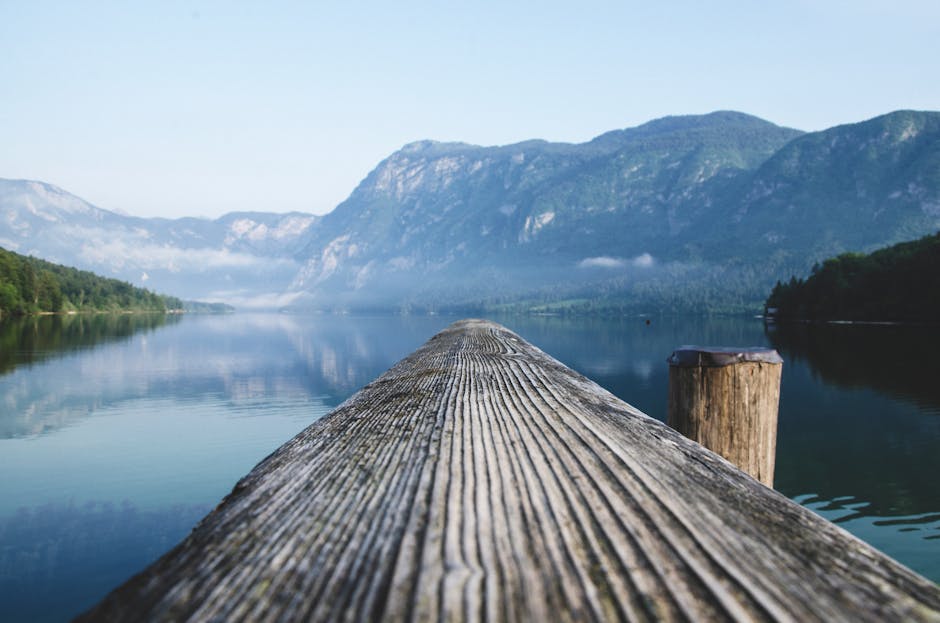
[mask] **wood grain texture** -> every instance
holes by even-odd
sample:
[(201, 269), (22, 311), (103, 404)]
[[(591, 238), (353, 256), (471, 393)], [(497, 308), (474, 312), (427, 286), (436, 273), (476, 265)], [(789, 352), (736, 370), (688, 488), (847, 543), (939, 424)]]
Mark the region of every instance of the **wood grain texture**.
[(688, 620), (873, 621), (940, 620), (940, 589), (831, 524), (759, 483), (723, 459), (641, 413), (494, 323), (459, 321), (261, 462), (180, 545), (115, 591), (79, 620), (98, 621), (488, 620), (493, 621)]
[[(782, 363), (769, 363), (755, 357), (749, 359), (729, 357), (727, 363), (718, 366), (695, 355), (699, 352), (687, 347), (679, 352), (684, 357), (685, 363), (675, 353), (670, 358), (667, 424), (682, 434), (725, 458), (767, 486), (773, 486), (777, 433), (778, 409)], [(782, 361), (776, 351), (760, 351), (773, 354), (765, 359)]]

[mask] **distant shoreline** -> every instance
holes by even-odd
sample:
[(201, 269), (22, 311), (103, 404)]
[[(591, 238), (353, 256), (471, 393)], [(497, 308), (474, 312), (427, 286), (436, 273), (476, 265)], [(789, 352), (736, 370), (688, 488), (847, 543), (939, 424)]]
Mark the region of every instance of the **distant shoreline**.
[(806, 318), (798, 318), (782, 317), (770, 315), (763, 315), (764, 324), (814, 324), (847, 325), (888, 326), (940, 326), (940, 321), (910, 320), (858, 320), (836, 319)]

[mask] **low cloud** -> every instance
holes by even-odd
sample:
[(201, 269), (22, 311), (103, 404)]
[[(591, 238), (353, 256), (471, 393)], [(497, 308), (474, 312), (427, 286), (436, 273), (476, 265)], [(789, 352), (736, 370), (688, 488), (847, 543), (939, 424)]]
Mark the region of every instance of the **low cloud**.
[(655, 262), (654, 258), (648, 253), (644, 253), (631, 259), (606, 256), (602, 256), (586, 258), (577, 263), (579, 268), (621, 269), (630, 266), (638, 268), (648, 268), (653, 266)]
[(625, 259), (603, 256), (597, 257), (585, 258), (578, 264), (579, 268), (610, 268), (608, 269), (622, 268), (627, 265)]
[(287, 292), (255, 293), (244, 290), (233, 290), (231, 291), (214, 291), (198, 299), (205, 302), (223, 302), (240, 309), (253, 310), (264, 310), (279, 309), (291, 305), (306, 295), (300, 292)]
[(235, 252), (222, 248), (211, 248), (207, 247), (190, 249), (167, 245), (157, 245), (142, 236), (132, 235), (115, 238), (114, 234), (85, 230), (80, 237), (86, 241), (78, 254), (86, 262), (118, 269), (133, 267), (149, 271), (161, 269), (173, 272), (203, 272), (210, 269), (244, 269), (265, 268), (291, 261), (271, 258), (263, 258), (245, 253)]

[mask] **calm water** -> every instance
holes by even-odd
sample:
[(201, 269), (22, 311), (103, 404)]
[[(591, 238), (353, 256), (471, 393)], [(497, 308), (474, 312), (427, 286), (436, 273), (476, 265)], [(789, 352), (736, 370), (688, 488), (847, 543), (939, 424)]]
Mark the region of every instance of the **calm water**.
[[(235, 316), (175, 317), (146, 316), (43, 318), (0, 325), (0, 620), (64, 620), (90, 606), (109, 590), (178, 542), (259, 460), (454, 320), (440, 317)], [(513, 317), (498, 319), (536, 345), (654, 417), (664, 419), (668, 374), (665, 358), (680, 344), (775, 346), (785, 359), (779, 430), (776, 488), (934, 580), (940, 580), (940, 368), (934, 353), (940, 341), (937, 329), (877, 326), (779, 327), (768, 332), (760, 321), (745, 319), (616, 320)]]

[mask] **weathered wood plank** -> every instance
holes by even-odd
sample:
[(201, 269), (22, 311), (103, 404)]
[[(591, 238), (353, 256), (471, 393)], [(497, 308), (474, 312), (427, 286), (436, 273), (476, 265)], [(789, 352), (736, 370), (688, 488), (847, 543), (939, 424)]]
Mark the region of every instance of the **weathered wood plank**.
[(115, 591), (80, 620), (208, 620), (231, 621), (346, 620), (731, 620), (940, 620), (940, 589), (833, 525), (757, 482), (723, 459), (646, 416), (496, 324), (483, 321), (457, 322), (259, 464), (180, 545)]

